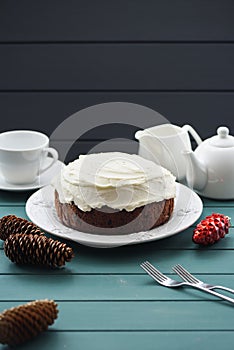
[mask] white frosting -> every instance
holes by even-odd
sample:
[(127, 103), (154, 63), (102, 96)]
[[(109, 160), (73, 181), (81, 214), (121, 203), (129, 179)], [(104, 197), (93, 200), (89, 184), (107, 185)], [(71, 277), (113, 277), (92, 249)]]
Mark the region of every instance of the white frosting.
[(85, 155), (80, 155), (79, 159), (75, 160), (62, 168), (60, 176), (52, 182), (59, 194), (60, 203), (69, 203), (73, 202), (83, 211), (89, 211), (93, 208), (99, 208), (106, 206), (115, 209), (131, 211), (138, 207), (154, 202), (158, 202), (165, 199), (174, 198), (176, 193), (175, 178), (169, 171), (153, 162), (134, 154), (129, 154), (118, 152), (110, 152), (106, 153), (101, 153)]

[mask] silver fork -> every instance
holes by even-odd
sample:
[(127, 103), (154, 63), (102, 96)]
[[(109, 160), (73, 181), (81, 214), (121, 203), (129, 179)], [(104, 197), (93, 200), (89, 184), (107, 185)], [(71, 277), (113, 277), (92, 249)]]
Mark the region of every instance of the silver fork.
[(200, 290), (218, 297), (223, 299), (232, 303), (234, 303), (234, 299), (230, 298), (212, 290), (205, 288), (197, 284), (195, 284), (188, 282), (179, 282), (170, 278), (163, 274), (147, 261), (140, 265), (143, 270), (151, 277), (157, 282), (162, 285), (170, 288), (174, 288), (184, 286), (188, 286)]
[(185, 269), (182, 265), (178, 264), (174, 266), (173, 269), (183, 280), (191, 283), (196, 284), (202, 287), (210, 289), (221, 289), (229, 292), (234, 293), (234, 290), (230, 288), (219, 285), (214, 285), (206, 283), (198, 279)]

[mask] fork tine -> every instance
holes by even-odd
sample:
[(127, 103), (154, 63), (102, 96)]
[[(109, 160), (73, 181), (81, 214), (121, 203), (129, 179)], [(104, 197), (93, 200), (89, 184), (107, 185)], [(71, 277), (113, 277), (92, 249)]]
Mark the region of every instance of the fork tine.
[(166, 277), (160, 273), (157, 269), (154, 268), (153, 269), (151, 264), (147, 262), (145, 262), (140, 265), (152, 278), (153, 278), (158, 282), (160, 283), (161, 281), (161, 283), (165, 281), (166, 279)]
[(147, 261), (145, 263), (152, 272), (153, 273), (157, 276), (163, 281), (164, 281), (168, 278), (163, 274), (150, 263)]
[(186, 279), (190, 282), (192, 281), (190, 279), (189, 276), (187, 277), (185, 273), (180, 267), (181, 266), (175, 265), (172, 269), (181, 277), (187, 278)]
[(187, 279), (188, 279), (193, 283), (199, 283), (200, 281), (188, 271), (187, 271), (182, 265), (178, 264), (174, 267), (180, 269), (181, 273), (183, 270), (183, 272)]
[(143, 270), (151, 277), (157, 282), (159, 283), (163, 283), (163, 280), (157, 276), (153, 273), (152, 274), (151, 270), (143, 263), (140, 265)]
[(174, 266), (173, 269), (179, 276), (188, 281), (192, 283), (193, 283), (189, 276), (187, 276), (183, 270), (181, 270), (179, 266)]
[(150, 266), (148, 266), (147, 262), (145, 262), (140, 265), (151, 277), (152, 277), (158, 281), (163, 282), (163, 279), (152, 270)]
[(178, 275), (187, 281), (191, 283), (197, 283), (193, 281), (194, 280), (189, 277), (191, 276), (188, 276), (184, 270), (179, 267), (181, 266), (174, 266), (173, 269)]

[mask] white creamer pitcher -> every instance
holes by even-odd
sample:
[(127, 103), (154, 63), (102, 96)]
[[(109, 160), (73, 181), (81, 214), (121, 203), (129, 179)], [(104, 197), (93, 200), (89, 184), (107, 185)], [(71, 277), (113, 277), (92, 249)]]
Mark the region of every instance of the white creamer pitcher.
[(160, 165), (171, 171), (174, 176), (176, 176), (177, 181), (183, 181), (186, 176), (186, 160), (182, 152), (191, 150), (191, 145), (189, 135), (188, 133), (190, 133), (198, 145), (203, 141), (201, 139), (195, 130), (189, 125), (185, 125), (181, 127), (171, 124), (163, 124), (157, 126), (151, 127), (144, 130), (140, 130), (136, 132), (135, 137), (139, 142), (139, 147), (138, 154), (143, 157), (147, 159), (151, 160)]

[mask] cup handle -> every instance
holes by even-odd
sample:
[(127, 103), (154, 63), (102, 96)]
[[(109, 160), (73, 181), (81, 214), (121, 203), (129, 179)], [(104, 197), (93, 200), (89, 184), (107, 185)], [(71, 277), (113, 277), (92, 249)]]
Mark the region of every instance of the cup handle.
[(182, 130), (183, 129), (191, 134), (198, 146), (199, 145), (202, 143), (202, 140), (198, 134), (192, 126), (185, 124), (187, 125), (182, 126)]
[(47, 166), (44, 168), (39, 170), (39, 175), (43, 173), (55, 163), (58, 159), (58, 153), (56, 149), (49, 147), (47, 149), (46, 147), (43, 151), (43, 152), (47, 152), (52, 155), (52, 159), (53, 159), (51, 163)]

